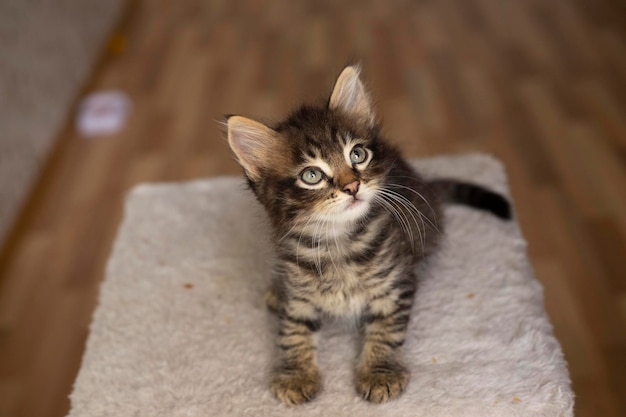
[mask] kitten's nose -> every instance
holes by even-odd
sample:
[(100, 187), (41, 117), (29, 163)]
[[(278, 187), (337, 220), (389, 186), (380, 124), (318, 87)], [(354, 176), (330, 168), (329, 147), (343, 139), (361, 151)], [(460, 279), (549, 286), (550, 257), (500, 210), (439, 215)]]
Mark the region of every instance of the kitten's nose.
[(352, 196), (356, 195), (359, 189), (360, 181), (356, 180), (344, 186), (345, 187), (341, 190), (344, 192)]

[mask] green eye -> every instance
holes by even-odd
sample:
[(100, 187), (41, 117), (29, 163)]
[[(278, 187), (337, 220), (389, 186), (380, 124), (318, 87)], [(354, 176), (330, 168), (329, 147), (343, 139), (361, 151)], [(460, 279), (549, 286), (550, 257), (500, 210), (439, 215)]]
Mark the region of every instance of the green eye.
[(319, 183), (323, 179), (323, 175), (322, 171), (317, 168), (310, 167), (303, 170), (300, 176), (303, 182), (310, 185), (314, 185)]
[(350, 153), (350, 161), (355, 164), (359, 164), (364, 162), (367, 158), (367, 152), (362, 146), (358, 145), (354, 147)]

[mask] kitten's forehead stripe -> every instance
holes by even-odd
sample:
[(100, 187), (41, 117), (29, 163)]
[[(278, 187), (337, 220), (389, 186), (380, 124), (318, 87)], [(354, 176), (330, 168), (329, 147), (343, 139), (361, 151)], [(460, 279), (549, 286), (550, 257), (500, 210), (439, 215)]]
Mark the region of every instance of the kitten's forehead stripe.
[(352, 136), (350, 132), (345, 132), (342, 136), (342, 142), (344, 146), (347, 146), (352, 140)]
[(337, 133), (338, 129), (333, 125), (334, 126), (330, 126), (330, 136), (331, 138), (335, 138), (337, 137)]

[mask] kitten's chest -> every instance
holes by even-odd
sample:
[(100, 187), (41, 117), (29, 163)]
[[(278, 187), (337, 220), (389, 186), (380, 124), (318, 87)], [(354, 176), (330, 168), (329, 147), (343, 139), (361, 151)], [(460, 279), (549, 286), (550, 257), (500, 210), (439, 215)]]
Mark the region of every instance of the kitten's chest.
[(350, 265), (332, 265), (319, 276), (314, 295), (314, 301), (318, 308), (328, 314), (340, 316), (353, 315), (359, 315), (367, 305), (369, 298), (368, 292), (363, 281), (363, 273)]
[(363, 253), (362, 248), (355, 248), (356, 242), (332, 242), (327, 245), (321, 244), (318, 250), (318, 260), (321, 260), (320, 270), (310, 271), (310, 288), (314, 294), (313, 299), (317, 307), (328, 314), (342, 316), (359, 315), (367, 307), (372, 295), (372, 287), (380, 283), (381, 279), (373, 279), (372, 275), (376, 272), (380, 263), (384, 261), (382, 256), (373, 256), (364, 263), (354, 259), (356, 255), (363, 257)]
[(304, 238), (284, 243), (283, 250), (289, 253), (294, 270), (287, 278), (294, 281), (292, 287), (299, 291), (319, 309), (328, 314), (340, 316), (358, 315), (364, 311), (374, 294), (372, 288), (383, 291), (385, 276), (379, 272), (386, 270), (384, 266), (396, 258), (393, 235), (386, 232), (381, 233), (385, 218), (377, 218), (365, 227), (351, 234), (339, 232), (322, 236), (316, 235), (310, 239)]

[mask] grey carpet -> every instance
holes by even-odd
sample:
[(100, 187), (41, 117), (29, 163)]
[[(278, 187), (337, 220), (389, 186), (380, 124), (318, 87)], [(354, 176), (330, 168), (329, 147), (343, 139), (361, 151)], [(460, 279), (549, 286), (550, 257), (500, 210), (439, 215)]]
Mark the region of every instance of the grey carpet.
[[(487, 213), (460, 206), (447, 206), (441, 251), (417, 269), (420, 282), (404, 349), (406, 364), (412, 372), (408, 388), (401, 398), (384, 405), (371, 405), (357, 397), (353, 383), (353, 366), (357, 349), (355, 328), (326, 324), (320, 334), (319, 363), (325, 387), (313, 402), (290, 410), (274, 399), (267, 385), (275, 351), (273, 335), (277, 333), (275, 318), (263, 307), (263, 295), (269, 284), (273, 254), (264, 213), (239, 178), (225, 177), (201, 181), (142, 185), (134, 189), (126, 200), (126, 213), (108, 265), (82, 365), (71, 396), (72, 409), (68, 417), (137, 416), (164, 417), (226, 416), (269, 417), (406, 416), (459, 417), (573, 417), (573, 398), (566, 364), (543, 307), (543, 293), (528, 261), (525, 241), (515, 221), (504, 222)], [(472, 181), (507, 195), (506, 177), (502, 165), (490, 156), (474, 155), (422, 159), (415, 163), (426, 178), (446, 177)]]
[(124, 0), (0, 0), (0, 248), (29, 191), (66, 117), (70, 105), (87, 79), (112, 27), (116, 22), (124, 4)]

